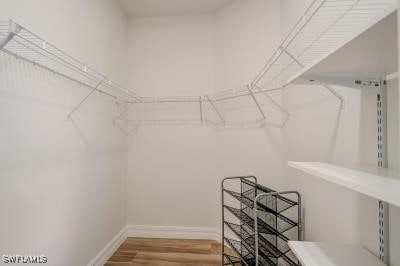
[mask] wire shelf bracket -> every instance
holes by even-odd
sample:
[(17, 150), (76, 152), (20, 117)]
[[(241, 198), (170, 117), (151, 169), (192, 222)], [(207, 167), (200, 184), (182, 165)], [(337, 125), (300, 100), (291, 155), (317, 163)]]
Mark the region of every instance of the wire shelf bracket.
[(212, 108), (215, 112), (221, 121), (220, 123), (222, 124), (226, 124), (226, 122), (224, 118), (216, 106), (214, 102), (210, 99), (208, 95), (204, 95), (205, 99), (209, 102)]
[(249, 93), (249, 94), (253, 100), (256, 105), (258, 110), (259, 110), (260, 113), (263, 118), (262, 120), (265, 120), (266, 118), (266, 116), (263, 110), (253, 93), (252, 90), (251, 86), (247, 86)]
[(199, 108), (200, 120), (202, 126), (204, 122), (203, 113), (203, 101), (201, 96), (199, 96)]
[(261, 93), (273, 103), (280, 111), (284, 113), (286, 117), (285, 118), (282, 124), (282, 128), (290, 118), (290, 113), (283, 107), (279, 104), (269, 95), (267, 90), (262, 90), (260, 87), (256, 86), (255, 88), (257, 89), (259, 93)]
[(103, 84), (104, 80), (104, 79), (98, 83), (80, 102), (76, 105), (68, 115), (69, 120), (73, 114), (86, 102), (95, 91), (98, 91), (99, 87)]
[[(0, 50), (12, 56), (23, 59), (28, 62), (71, 80), (91, 88), (91, 92), (76, 105), (68, 115), (69, 119), (96, 91), (113, 98), (117, 103), (163, 103), (167, 102), (186, 103), (198, 103), (199, 116), (195, 119), (202, 124), (213, 125), (217, 127), (226, 127), (231, 124), (224, 110), (218, 109), (217, 104), (221, 101), (242, 97), (252, 97), (252, 102), (258, 110), (255, 115), (261, 114), (262, 118), (254, 123), (266, 122), (267, 115), (260, 104), (256, 95), (262, 93), (271, 100), (267, 92), (281, 90), (287, 86), (294, 83), (297, 78), (308, 79), (308, 70), (321, 62), (321, 60), (329, 56), (349, 42), (355, 39), (362, 32), (378, 23), (383, 18), (396, 9), (395, 0), (312, 0), (302, 15), (291, 29), (273, 54), (267, 59), (266, 63), (248, 85), (214, 94), (192, 96), (142, 97), (113, 83), (104, 76), (80, 61), (62, 51), (55, 46), (13, 21), (0, 21)], [(340, 77), (334, 83), (324, 79), (310, 77), (309, 82), (314, 78), (317, 82), (313, 84), (321, 85), (339, 100), (341, 108), (345, 108), (345, 100), (331, 85), (349, 84), (355, 87), (373, 86), (362, 78), (360, 84), (356, 78), (352, 80)], [(217, 116), (218, 122), (212, 121), (205, 116), (205, 104), (209, 104)], [(130, 110), (129, 106), (118, 114), (113, 121), (115, 125)], [(275, 101), (271, 101), (286, 115), (286, 122), (290, 115), (287, 111)], [(364, 75), (367, 77), (375, 75)]]
[[(322, 86), (327, 89), (331, 94), (337, 98), (340, 102), (341, 109), (344, 109), (345, 107), (345, 101), (342, 95), (341, 95), (330, 86), (325, 84)], [(284, 48), (282, 47), (280, 47), (284, 52), (286, 54), (296, 63), (300, 66), (300, 67), (305, 68), (305, 65), (300, 62), (300, 61)]]
[(8, 31), (9, 31), (7, 35), (0, 41), (0, 49), (3, 49), (12, 39), (20, 30), (21, 29), (16, 23), (11, 20), (9, 22), (9, 27)]
[(113, 119), (113, 123), (116, 124), (118, 120), (119, 120), (130, 110), (134, 103), (133, 102), (129, 102), (128, 104), (127, 102), (127, 107), (118, 115)]
[(323, 87), (324, 87), (333, 95), (337, 98), (340, 102), (341, 109), (344, 109), (345, 107), (345, 101), (342, 95), (341, 95), (330, 86), (328, 85), (323, 85)]

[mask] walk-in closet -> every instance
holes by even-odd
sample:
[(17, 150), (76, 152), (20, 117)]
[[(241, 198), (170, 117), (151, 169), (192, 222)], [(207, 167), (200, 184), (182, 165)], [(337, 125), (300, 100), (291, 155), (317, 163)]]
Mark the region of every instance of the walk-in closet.
[(0, 216), (0, 265), (37, 264), (55, 266), (132, 266), (136, 265), (175, 266), (234, 265), (257, 266), (400, 266), (400, 124), (398, 69), (399, 55), (398, 0), (31, 0), (0, 0)]

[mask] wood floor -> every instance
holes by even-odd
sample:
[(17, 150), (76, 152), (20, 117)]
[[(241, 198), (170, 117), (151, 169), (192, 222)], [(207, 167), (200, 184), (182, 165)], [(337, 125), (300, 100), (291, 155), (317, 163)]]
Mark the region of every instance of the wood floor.
[(185, 265), (189, 266), (210, 265), (221, 265), (221, 244), (215, 241), (205, 240), (191, 240), (157, 239), (135, 238), (128, 238), (118, 249), (105, 265), (108, 266), (120, 266), (143, 265), (152, 265), (156, 266), (161, 265), (165, 266), (174, 265)]

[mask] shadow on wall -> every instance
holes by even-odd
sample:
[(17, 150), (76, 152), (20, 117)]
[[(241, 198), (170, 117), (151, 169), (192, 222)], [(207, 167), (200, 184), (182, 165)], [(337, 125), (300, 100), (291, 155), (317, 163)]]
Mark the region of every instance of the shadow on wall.
[[(285, 161), (318, 161), (342, 164), (354, 164), (359, 160), (360, 116), (360, 90), (336, 86), (333, 88), (345, 99), (346, 107), (341, 110), (341, 102), (323, 87), (314, 85), (295, 85), (288, 86), (284, 94), (283, 102), (291, 114), (291, 118), (284, 129)], [(358, 194), (343, 188), (321, 180), (287, 167), (285, 175), (285, 189), (294, 189), (300, 191), (303, 197), (306, 210), (306, 239), (310, 241), (349, 242), (360, 242), (358, 217), (360, 208), (360, 198)]]
[(328, 157), (327, 155), (328, 161), (330, 161), (334, 160), (335, 150), (335, 149), (337, 146), (337, 142), (340, 124), (342, 113), (343, 108), (339, 105), (336, 118), (334, 122), (334, 128), (332, 134), (330, 143), (328, 151)]
[[(68, 120), (68, 115), (73, 109), (91, 89), (91, 88), (69, 80), (51, 72), (6, 54), (0, 54), (0, 73), (1, 79), (0, 86), (3, 114), (4, 121), (7, 121), (8, 127), (3, 130), (3, 134), (18, 137), (18, 131), (23, 137), (29, 130), (32, 137), (52, 144), (53, 148), (62, 147), (67, 150), (73, 150), (80, 147), (73, 139), (77, 135), (85, 147), (92, 152), (99, 152), (109, 150), (118, 150), (123, 148), (125, 140), (117, 135), (122, 136), (117, 127), (113, 125), (113, 120), (122, 108), (118, 106), (106, 96), (99, 93), (95, 94)], [(71, 134), (71, 129), (75, 130), (77, 134)], [(42, 145), (42, 149), (48, 145)], [(37, 146), (41, 141), (37, 141)], [(109, 139), (110, 135), (113, 140)]]

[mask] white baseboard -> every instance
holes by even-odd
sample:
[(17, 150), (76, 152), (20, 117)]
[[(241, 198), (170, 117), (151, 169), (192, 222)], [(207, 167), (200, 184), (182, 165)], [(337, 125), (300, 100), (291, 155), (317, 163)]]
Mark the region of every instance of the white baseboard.
[(100, 251), (98, 255), (87, 265), (90, 266), (103, 266), (113, 254), (125, 240), (129, 237), (156, 238), (185, 239), (200, 239), (213, 240), (221, 242), (221, 230), (213, 228), (207, 227), (187, 227), (165, 226), (156, 226), (134, 225), (129, 225), (124, 228), (108, 243), (104, 249)]
[(105, 248), (101, 250), (97, 256), (87, 265), (89, 266), (103, 266), (114, 253), (126, 239), (127, 237), (127, 227), (124, 227), (106, 246)]
[(128, 237), (158, 238), (183, 239), (205, 239), (210, 240), (221, 241), (221, 231), (217, 229), (208, 227), (187, 227), (165, 226), (157, 226), (135, 225), (129, 225), (126, 232)]

